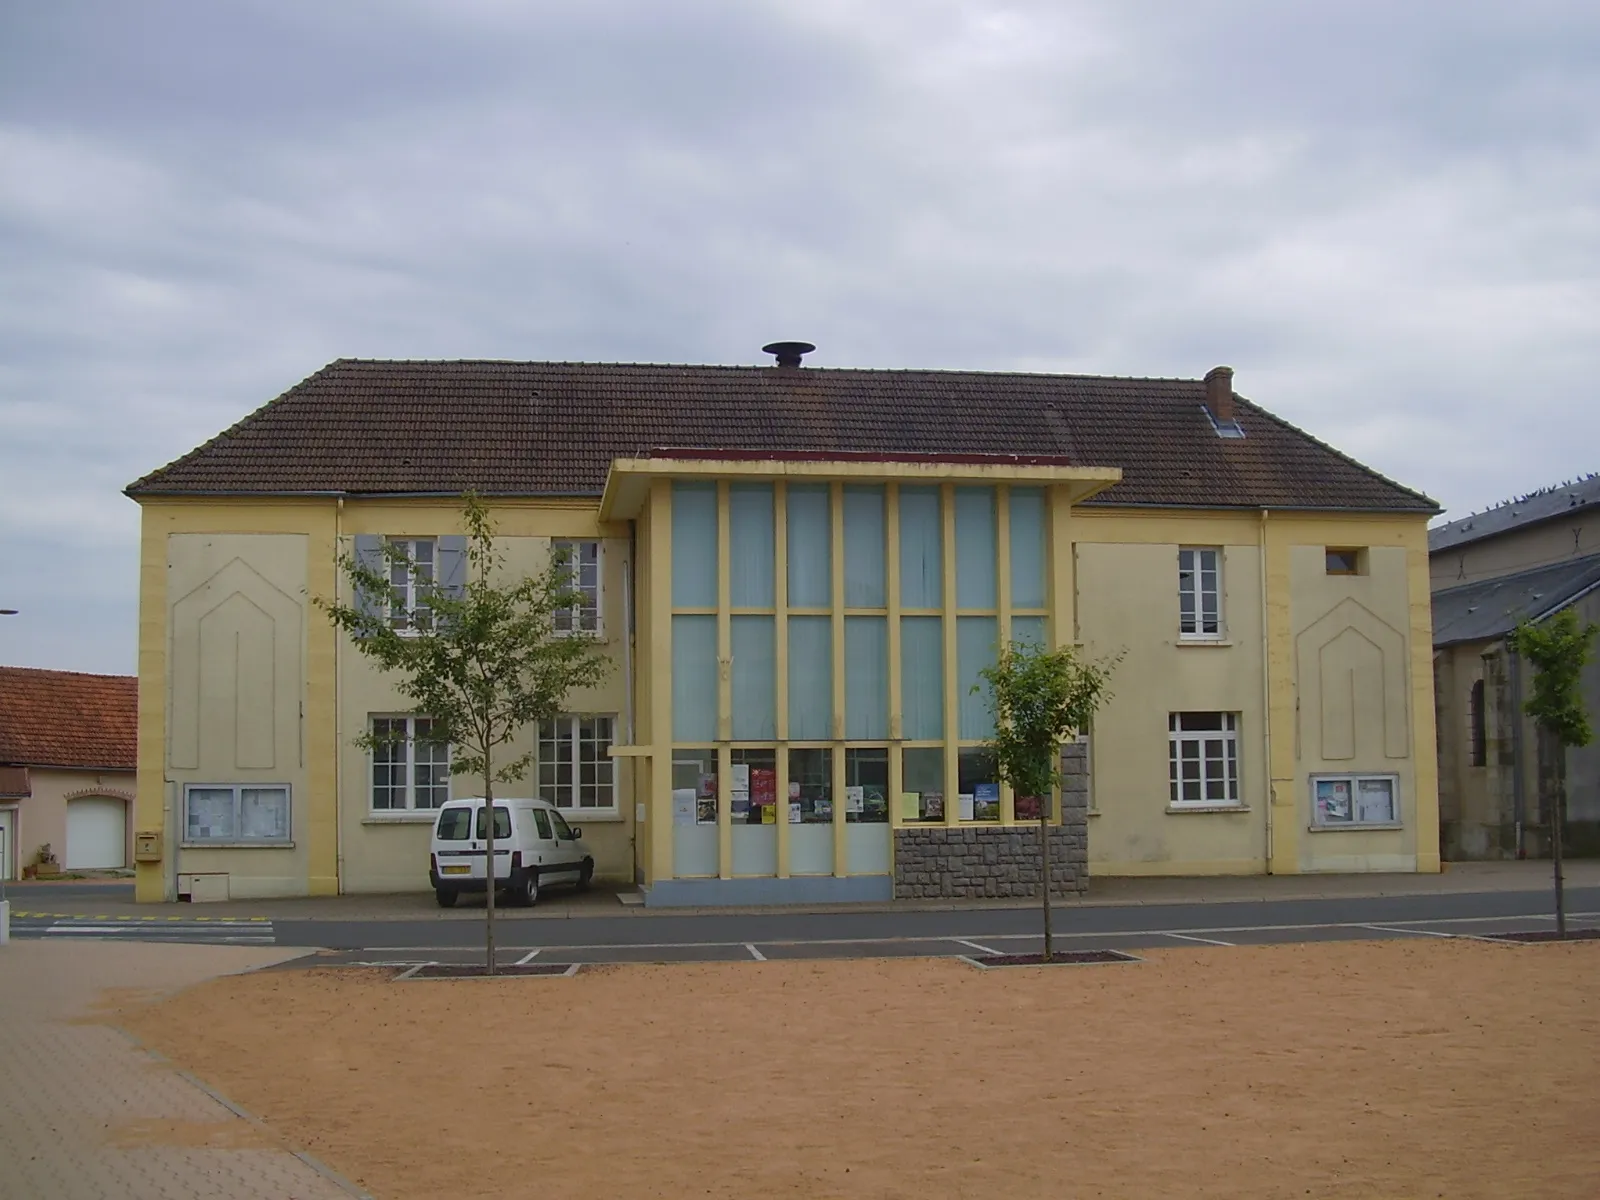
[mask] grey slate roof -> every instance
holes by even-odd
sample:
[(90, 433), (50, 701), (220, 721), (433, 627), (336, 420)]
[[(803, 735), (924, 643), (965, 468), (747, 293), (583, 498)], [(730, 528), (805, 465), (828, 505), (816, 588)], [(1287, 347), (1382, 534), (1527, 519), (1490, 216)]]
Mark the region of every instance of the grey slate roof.
[(1475, 513), (1429, 530), (1429, 553), (1452, 548), (1547, 520), (1600, 503), (1600, 474), (1592, 474), (1577, 481), (1500, 504), (1482, 513)]
[(486, 495), (600, 495), (612, 460), (664, 447), (754, 451), (1054, 455), (1077, 465), (1121, 467), (1125, 478), (1100, 498), (1102, 503), (1210, 507), (1281, 507), (1436, 513), (1435, 502), (1382, 476), (1239, 397), (1234, 403), (1245, 438), (1220, 439), (1203, 407), (1203, 381), (1009, 373), (483, 361), (337, 361), (326, 367), (196, 450), (128, 486), (130, 496), (260, 493), (458, 494), (470, 487)]
[(1492, 639), (1510, 632), (1521, 619), (1535, 620), (1563, 608), (1600, 584), (1600, 554), (1436, 592), (1432, 596), (1435, 647)]

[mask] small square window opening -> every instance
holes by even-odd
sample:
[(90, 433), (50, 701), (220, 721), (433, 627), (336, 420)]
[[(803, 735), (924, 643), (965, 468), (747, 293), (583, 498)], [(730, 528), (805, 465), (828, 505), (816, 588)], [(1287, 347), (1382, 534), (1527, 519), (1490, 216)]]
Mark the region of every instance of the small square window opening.
[(1331, 575), (1358, 575), (1365, 574), (1365, 552), (1358, 548), (1346, 548), (1328, 547), (1325, 552), (1326, 574)]

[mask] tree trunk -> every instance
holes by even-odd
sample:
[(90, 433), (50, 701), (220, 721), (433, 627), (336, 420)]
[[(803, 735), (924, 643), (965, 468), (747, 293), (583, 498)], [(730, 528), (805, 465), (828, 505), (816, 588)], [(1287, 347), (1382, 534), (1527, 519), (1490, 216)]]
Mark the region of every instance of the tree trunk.
[(1042, 903), (1044, 942), (1043, 958), (1045, 962), (1051, 961), (1053, 954), (1053, 938), (1051, 904), (1051, 866), (1049, 822), (1050, 795), (1040, 797), (1041, 862), (1042, 870)]
[(486, 750), (485, 757), (485, 816), (487, 839), (486, 900), (486, 971), (491, 976), (496, 974), (495, 931), (496, 890), (495, 883), (495, 829), (492, 779)]
[(1565, 745), (1559, 747), (1551, 820), (1551, 841), (1557, 937), (1562, 939), (1566, 938), (1566, 917), (1564, 897), (1563, 856), (1563, 833), (1565, 802)]

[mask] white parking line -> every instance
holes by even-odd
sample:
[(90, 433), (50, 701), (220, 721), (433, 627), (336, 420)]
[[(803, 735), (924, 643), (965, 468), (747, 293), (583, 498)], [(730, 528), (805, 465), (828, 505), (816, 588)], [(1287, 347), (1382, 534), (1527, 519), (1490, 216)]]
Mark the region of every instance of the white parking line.
[(1415, 929), (1399, 927), (1395, 925), (1369, 924), (1357, 926), (1361, 928), (1382, 932), (1403, 933), (1421, 936), (1428, 936), (1448, 939), (1464, 936), (1447, 932), (1419, 928)]
[(1174, 933), (1164, 933), (1164, 936), (1181, 940), (1220, 946), (1233, 946), (1237, 943), (1217, 939), (1197, 936), (1188, 934)]
[(530, 963), (541, 951), (538, 947), (527, 953), (524, 957), (518, 959), (515, 965), (524, 965)]
[[(1243, 933), (1286, 932), (1327, 929), (1371, 929), (1371, 923), (1330, 921), (1317, 922), (1168, 929), (1130, 929), (1099, 931), (1059, 930), (1057, 937), (1072, 939), (1172, 936), (1190, 940), (1223, 940), (1218, 935)], [(767, 960), (749, 941), (720, 941), (605, 943), (546, 946), (539, 949), (566, 951), (586, 951), (744, 948), (760, 961)], [(875, 945), (966, 942), (951, 935), (914, 935), (897, 937), (857, 937), (797, 939), (768, 939), (762, 943), (787, 947), (820, 946), (844, 944)], [(1399, 919), (1383, 923), (1394, 927), (1554, 920), (1538, 913), (1512, 916)], [(411, 953), (467, 950), (465, 946), (381, 946), (352, 948), (367, 953)], [(986, 942), (1040, 940), (1041, 932), (982, 934)], [(1568, 913), (1568, 921), (1600, 918), (1600, 912)], [(1396, 932), (1415, 932), (1397, 927)]]
[(1000, 954), (1001, 952), (987, 946), (969, 940), (956, 938), (951, 940), (958, 944), (972, 948), (986, 954), (995, 955)]

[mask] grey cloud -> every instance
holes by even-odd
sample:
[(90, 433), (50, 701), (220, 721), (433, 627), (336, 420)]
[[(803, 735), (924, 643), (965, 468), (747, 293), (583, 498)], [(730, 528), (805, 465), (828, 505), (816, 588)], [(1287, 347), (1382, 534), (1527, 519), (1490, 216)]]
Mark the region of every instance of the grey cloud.
[(0, 625), (0, 660), (131, 670), (137, 515), (120, 486), (212, 435), (334, 356), (753, 361), (773, 336), (810, 338), (820, 364), (1034, 369), (1191, 376), (1231, 361), (1243, 393), (1457, 510), (1592, 467), (1600, 285), (1600, 21), (1589, 4), (1218, 2), (863, 5), (842, 0), (531, 5), (498, 0), (395, 0), (362, 4), (105, 0), (8, 8), (0, 38), (0, 352), (0, 551), (0, 603), (29, 611)]

